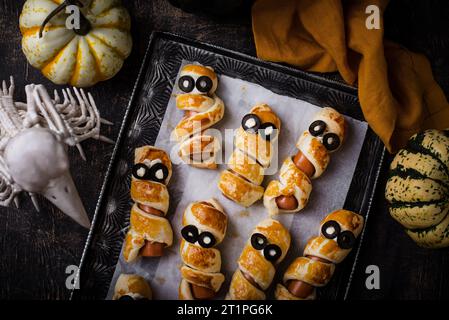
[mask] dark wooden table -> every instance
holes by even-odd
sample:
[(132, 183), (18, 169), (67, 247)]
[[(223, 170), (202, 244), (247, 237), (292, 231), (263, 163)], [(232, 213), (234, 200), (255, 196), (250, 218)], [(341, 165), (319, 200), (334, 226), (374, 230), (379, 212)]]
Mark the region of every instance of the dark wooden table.
[[(0, 208), (1, 257), (0, 262), (0, 299), (68, 299), (69, 291), (65, 286), (67, 266), (78, 264), (88, 232), (42, 200), (42, 210), (39, 214), (33, 209), (29, 200), (22, 197), (20, 210), (9, 208)], [(389, 216), (383, 195), (387, 172), (387, 166), (382, 172), (364, 245), (349, 297), (355, 299), (438, 299), (449, 298), (449, 250), (427, 250), (416, 247), (399, 226)], [(151, 30), (168, 31), (245, 53), (255, 55), (249, 12), (245, 11), (230, 18), (215, 18), (205, 15), (192, 15), (175, 8), (164, 0), (135, 0), (124, 3), (132, 15), (133, 52), (118, 75), (113, 79), (95, 86), (91, 90), (104, 117), (117, 122), (115, 126), (104, 131), (110, 138), (115, 138), (137, 74)], [(431, 59), (435, 78), (449, 95), (449, 62), (448, 7), (447, 2), (429, 1), (424, 2), (403, 0), (392, 3), (386, 13), (387, 36), (414, 50), (425, 53)], [(50, 89), (56, 88), (28, 64), (21, 50), (18, 18), (24, 1), (10, 0), (0, 0), (0, 78), (5, 79), (14, 74), (17, 88), (16, 98), (24, 102), (24, 85), (30, 83), (43, 83)], [(70, 150), (73, 175), (82, 198), (87, 200), (85, 205), (91, 217), (95, 209), (95, 200), (99, 193), (113, 147), (94, 141), (88, 141), (83, 144), (89, 160), (84, 163), (75, 150)], [(365, 267), (372, 264), (379, 266), (381, 290), (367, 290), (365, 286)], [(89, 172), (88, 176), (79, 172)]]

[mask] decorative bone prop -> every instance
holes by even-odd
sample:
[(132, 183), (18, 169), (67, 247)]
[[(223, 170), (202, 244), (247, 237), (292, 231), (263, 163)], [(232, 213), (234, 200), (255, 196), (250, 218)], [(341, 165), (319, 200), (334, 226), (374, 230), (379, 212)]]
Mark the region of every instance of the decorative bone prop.
[(101, 118), (93, 98), (90, 93), (86, 95), (84, 91), (74, 88), (75, 98), (70, 89), (62, 90), (63, 98), (62, 102), (56, 90), (52, 99), (43, 85), (30, 84), (25, 87), (27, 103), (15, 102), (13, 98), (15, 88), (12, 76), (9, 88), (4, 80), (0, 92), (0, 205), (9, 206), (13, 200), (18, 208), (19, 204), (16, 196), (23, 191), (29, 194), (37, 211), (39, 207), (35, 194), (41, 194), (62, 211), (84, 227), (88, 228), (90, 223), (70, 173), (67, 146), (76, 146), (84, 160), (85, 155), (80, 145), (82, 141), (91, 138), (113, 144), (113, 141), (99, 134), (101, 124), (113, 125)]

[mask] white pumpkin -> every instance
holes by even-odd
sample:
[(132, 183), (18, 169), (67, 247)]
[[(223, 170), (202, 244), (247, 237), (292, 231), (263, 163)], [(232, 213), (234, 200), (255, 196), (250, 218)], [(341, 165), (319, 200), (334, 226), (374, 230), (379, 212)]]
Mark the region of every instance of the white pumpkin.
[(113, 77), (121, 68), (125, 59), (129, 56), (132, 48), (132, 40), (130, 32), (130, 19), (128, 11), (123, 7), (120, 0), (80, 0), (83, 6), (80, 10), (81, 14), (88, 21), (87, 26), (82, 32), (66, 28), (66, 20), (68, 16), (64, 10), (56, 15), (46, 24), (41, 37), (39, 37), (39, 31), (44, 21), (60, 4), (65, 2), (62, 0), (26, 0), (20, 18), (20, 28), (22, 35), (22, 49), (32, 67), (40, 69), (44, 76), (57, 84), (68, 84), (78, 87), (92, 86), (96, 83)]

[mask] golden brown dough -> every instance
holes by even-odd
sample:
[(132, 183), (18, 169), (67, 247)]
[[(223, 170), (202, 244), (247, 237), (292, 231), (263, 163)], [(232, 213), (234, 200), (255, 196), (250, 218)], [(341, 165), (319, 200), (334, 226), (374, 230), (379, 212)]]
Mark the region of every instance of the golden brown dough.
[(211, 67), (190, 64), (183, 67), (180, 73), (178, 81), (178, 87), (184, 93), (177, 95), (176, 102), (177, 108), (185, 112), (183, 119), (177, 124), (173, 132), (175, 139), (179, 141), (179, 150), (178, 154), (184, 162), (195, 167), (201, 168), (216, 169), (216, 156), (220, 149), (220, 143), (217, 138), (212, 135), (208, 134), (207, 129), (219, 122), (223, 117), (225, 107), (223, 101), (215, 95), (218, 83), (217, 76)]
[(301, 210), (307, 205), (310, 194), (312, 190), (312, 184), (311, 179), (319, 178), (326, 169), (330, 159), (330, 153), (336, 151), (344, 141), (346, 126), (344, 117), (334, 109), (328, 107), (320, 110), (314, 117), (308, 130), (300, 136), (296, 145), (299, 150), (295, 156), (286, 158), (280, 170), (279, 180), (272, 180), (268, 185), (263, 196), (264, 205), (267, 209), (270, 215), (274, 215), (283, 212), (293, 213)]
[(341, 209), (333, 212), (324, 218), (320, 225), (320, 232), (319, 236), (311, 238), (308, 242), (304, 250), (304, 256), (298, 258), (293, 261), (286, 271), (284, 275), (282, 284), (278, 284), (275, 293), (276, 299), (283, 300), (308, 300), (316, 298), (316, 287), (322, 287), (328, 284), (335, 270), (335, 265), (341, 262), (348, 255), (355, 243), (356, 239), (360, 234), (363, 228), (364, 220), (362, 216), (353, 212)]
[(184, 264), (181, 268), (181, 275), (182, 279), (179, 288), (179, 296), (180, 300), (210, 299), (214, 297), (219, 290), (225, 278), (221, 271), (221, 252), (214, 247), (222, 242), (225, 236), (227, 228), (227, 216), (219, 203), (214, 199), (208, 199), (210, 200), (194, 202), (188, 205), (183, 214), (181, 235), (183, 239), (181, 243), (180, 252), (181, 257)]
[(113, 300), (152, 300), (152, 292), (151, 288), (146, 280), (142, 277), (138, 275), (134, 274), (120, 274), (117, 280), (114, 291)]
[(239, 268), (234, 273), (226, 299), (231, 300), (264, 300), (266, 297), (264, 292), (268, 289), (271, 284), (275, 274), (275, 268), (284, 258), (290, 246), (291, 238), (287, 229), (278, 221), (271, 219), (266, 219), (259, 223), (254, 230), (243, 251), (238, 261)]
[(281, 125), (281, 121), (268, 105), (264, 104), (260, 104), (253, 107), (248, 114), (243, 117), (241, 127), (236, 131), (235, 138), (235, 149), (228, 161), (228, 170), (223, 171), (218, 182), (218, 186), (224, 196), (245, 207), (249, 207), (263, 196), (264, 189), (261, 185), (265, 174), (265, 170), (270, 166), (274, 152), (273, 148), (273, 144), (277, 139)]
[(169, 195), (167, 186), (172, 174), (172, 165), (169, 157), (165, 151), (151, 146), (146, 146), (135, 149), (135, 163), (132, 170), (131, 187), (131, 197), (134, 202), (131, 210), (130, 221), (130, 228), (125, 239), (125, 245), (123, 253), (125, 261), (130, 262), (134, 261), (139, 256), (159, 256), (163, 254), (163, 249), (172, 245), (173, 237), (173, 233), (170, 223), (165, 217), (169, 207)]

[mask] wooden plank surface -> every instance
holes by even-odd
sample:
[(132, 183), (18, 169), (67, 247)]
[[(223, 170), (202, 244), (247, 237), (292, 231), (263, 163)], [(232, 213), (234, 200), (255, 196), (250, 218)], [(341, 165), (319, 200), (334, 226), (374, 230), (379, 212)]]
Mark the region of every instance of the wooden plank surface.
[[(2, 256), (0, 260), (0, 299), (67, 299), (70, 293), (65, 286), (65, 267), (79, 262), (87, 232), (41, 199), (42, 210), (39, 214), (33, 209), (29, 200), (24, 196), (21, 200), (21, 209), (0, 208), (0, 248)], [(432, 299), (449, 297), (449, 250), (432, 251), (417, 248), (407, 237), (399, 225), (389, 217), (383, 195), (386, 178), (386, 170), (384, 170), (374, 202), (373, 212), (367, 233), (367, 237), (350, 292), (350, 297), (363, 299), (382, 298), (419, 298)], [(151, 30), (168, 31), (248, 54), (255, 54), (249, 12), (244, 11), (230, 18), (214, 18), (204, 15), (191, 15), (173, 7), (165, 0), (132, 0), (124, 1), (132, 16), (133, 51), (120, 72), (115, 78), (90, 89), (104, 117), (117, 123), (104, 132), (108, 137), (115, 138), (139, 68)], [(435, 77), (445, 91), (449, 93), (449, 47), (447, 19), (447, 4), (400, 0), (395, 2), (387, 17), (388, 36), (429, 56), (433, 66)], [(16, 98), (24, 102), (24, 85), (30, 83), (44, 83), (49, 89), (58, 88), (47, 81), (37, 70), (29, 66), (21, 50), (18, 18), (24, 1), (10, 0), (0, 0), (0, 60), (0, 78), (5, 79), (14, 74), (17, 88)], [(70, 154), (73, 176), (90, 216), (92, 216), (105, 172), (113, 147), (96, 141), (88, 141), (83, 144), (88, 158), (88, 162), (83, 162), (75, 150), (70, 150)], [(381, 290), (371, 292), (365, 288), (365, 267), (370, 264), (379, 265), (381, 272)]]

